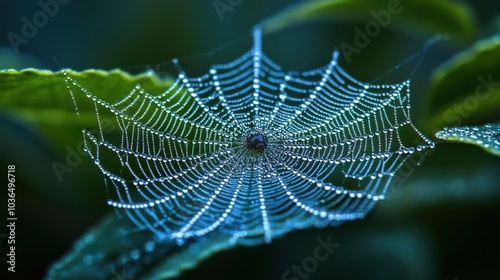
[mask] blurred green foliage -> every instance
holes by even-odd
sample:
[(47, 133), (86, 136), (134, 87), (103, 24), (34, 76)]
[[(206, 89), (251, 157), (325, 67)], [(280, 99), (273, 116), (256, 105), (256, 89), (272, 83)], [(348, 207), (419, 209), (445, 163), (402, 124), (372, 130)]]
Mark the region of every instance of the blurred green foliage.
[(481, 40), (468, 49), (455, 55), (452, 59), (444, 64), (434, 71), (429, 89), (425, 98), (425, 106), (421, 109), (426, 113), (421, 123), (423, 130), (429, 133), (434, 129), (446, 126), (459, 126), (465, 124), (477, 124), (500, 121), (500, 67), (500, 35)]
[[(429, 36), (437, 34), (446, 34), (455, 40), (469, 41), (474, 37), (476, 30), (474, 21), (468, 5), (463, 2), (456, 2), (444, 0), (398, 1), (376, 0), (372, 1), (352, 0), (316, 0), (312, 1), (306, 1), (264, 20), (262, 24), (264, 32), (274, 32), (291, 25), (313, 20), (347, 21), (366, 22), (374, 20), (388, 21), (387, 27), (400, 30), (404, 32), (410, 30)], [(382, 14), (381, 10), (387, 12)]]

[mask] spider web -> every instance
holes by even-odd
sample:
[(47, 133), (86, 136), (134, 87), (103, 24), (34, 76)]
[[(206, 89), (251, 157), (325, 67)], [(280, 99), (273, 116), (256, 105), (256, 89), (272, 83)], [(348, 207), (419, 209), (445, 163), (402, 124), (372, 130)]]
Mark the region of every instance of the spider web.
[[(337, 64), (338, 52), (334, 52), (332, 61), (324, 67), (306, 72), (285, 72), (262, 53), (261, 30), (255, 28), (253, 48), (239, 58), (226, 64), (213, 65), (205, 75), (193, 78), (181, 71), (169, 89), (161, 94), (149, 94), (140, 83), (120, 100), (112, 103), (97, 97), (64, 72), (65, 78), (76, 106), (75, 95), (82, 96), (94, 103), (99, 129), (97, 133), (83, 129), (85, 149), (105, 177), (109, 205), (132, 220), (140, 230), (149, 229), (162, 238), (181, 240), (204, 235), (213, 231), (228, 233), (237, 240), (257, 240), (270, 242), (272, 237), (296, 228), (333, 225), (346, 221), (363, 218), (376, 202), (385, 198), (390, 184), (398, 176), (398, 171), (413, 153), (433, 148), (434, 144), (416, 129), (410, 119), (410, 80), (396, 84), (371, 84), (358, 81), (349, 75)], [(267, 136), (269, 143), (262, 153), (251, 151), (245, 145), (246, 136), (253, 131), (257, 131)], [(102, 127), (100, 113), (104, 111), (114, 114), (114, 123), (120, 128), (120, 138), (109, 136)]]

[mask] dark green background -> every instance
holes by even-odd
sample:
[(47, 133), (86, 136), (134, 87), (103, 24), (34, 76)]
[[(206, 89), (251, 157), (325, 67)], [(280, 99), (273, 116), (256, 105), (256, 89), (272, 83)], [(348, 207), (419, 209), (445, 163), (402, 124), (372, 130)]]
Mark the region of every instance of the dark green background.
[[(334, 228), (295, 231), (269, 245), (254, 247), (242, 247), (217, 254), (182, 275), (181, 279), (280, 279), (285, 271), (309, 256), (317, 245), (316, 238), (329, 236), (341, 245), (308, 279), (470, 279), (498, 278), (500, 274), (499, 216), (500, 212), (500, 164), (498, 159), (475, 147), (458, 144), (438, 144), (436, 149), (404, 184), (396, 190), (391, 200), (379, 203), (367, 218)], [(210, 64), (228, 62), (251, 47), (250, 33), (253, 25), (298, 1), (243, 1), (220, 20), (211, 1), (72, 1), (66, 5), (25, 45), (20, 46), (20, 54), (12, 55), (7, 32), (20, 33), (22, 16), (30, 17), (40, 9), (36, 1), (2, 1), (0, 13), (0, 34), (1, 68), (30, 67), (58, 70), (62, 67), (80, 70), (91, 68), (123, 68), (133, 73), (147, 69), (144, 65), (167, 62), (178, 56), (189, 74), (203, 73)], [(0, 113), (0, 174), (6, 174), (7, 164), (16, 164), (17, 178), (17, 275), (37, 279), (44, 274), (49, 264), (57, 260), (70, 249), (72, 242), (109, 211), (105, 203), (105, 193), (101, 174), (87, 158), (70, 174), (65, 174), (62, 182), (58, 181), (50, 165), (55, 161), (64, 162), (68, 147), (75, 148), (78, 138), (52, 139), (49, 130), (22, 121), (13, 114)], [(363, 23), (324, 21), (293, 26), (263, 38), (263, 49), (269, 57), (286, 69), (301, 70), (317, 68), (329, 62), (333, 49), (343, 41), (350, 42), (353, 36), (353, 27)], [(340, 62), (349, 74), (369, 82), (421, 49), (428, 37), (414, 36), (411, 29), (404, 32), (385, 29), (349, 64), (342, 58)], [(441, 43), (430, 50), (412, 80), (413, 118), (417, 120), (426, 114), (419, 109), (433, 69), (471, 43)], [(500, 12), (500, 3), (484, 1), (469, 1), (475, 12), (477, 24), (483, 31)], [(409, 75), (410, 67), (388, 75), (381, 82), (400, 81)], [(74, 127), (67, 135), (78, 135), (79, 127)], [(199, 53), (203, 55), (191, 59), (186, 57)], [(161, 72), (170, 74), (168, 64)], [(6, 254), (3, 239), (1, 256)]]

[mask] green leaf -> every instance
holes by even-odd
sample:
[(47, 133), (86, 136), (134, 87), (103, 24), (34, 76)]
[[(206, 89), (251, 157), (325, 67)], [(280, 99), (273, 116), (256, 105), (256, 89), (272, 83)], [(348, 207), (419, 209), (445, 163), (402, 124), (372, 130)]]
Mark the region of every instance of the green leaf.
[(488, 152), (498, 156), (500, 156), (500, 124), (485, 124), (487, 125), (481, 126), (446, 128), (436, 133), (436, 137), (445, 140), (453, 142), (458, 142), (471, 144), (476, 145), (482, 148)]
[(410, 31), (424, 34), (428, 37), (439, 33), (449, 35), (452, 39), (469, 40), (473, 38), (475, 31), (475, 26), (472, 14), (468, 6), (460, 2), (441, 0), (398, 1), (376, 0), (372, 1), (352, 0), (315, 0), (301, 3), (263, 21), (262, 26), (265, 33), (271, 33), (294, 24), (321, 19), (341, 21), (367, 22), (378, 19), (372, 14), (387, 10), (390, 18), (386, 27), (406, 32)]
[(60, 260), (53, 264), (44, 279), (165, 279), (177, 276), (183, 271), (195, 266), (199, 261), (210, 256), (216, 252), (234, 247), (238, 244), (235, 239), (221, 233), (211, 234), (183, 243), (179, 243), (171, 239), (162, 239), (149, 230), (137, 230), (136, 226), (126, 217), (120, 218), (113, 212), (106, 216), (82, 237), (74, 243), (72, 250)]
[[(0, 70), (0, 111), (8, 113), (16, 118), (33, 127), (44, 135), (55, 149), (66, 146), (70, 143), (76, 143), (81, 141), (81, 130), (82, 126), (90, 130), (97, 127), (97, 123), (95, 119), (95, 107), (89, 99), (77, 103), (80, 115), (80, 120), (77, 116), (74, 103), (62, 73), (30, 68), (21, 71), (13, 70)], [(122, 98), (140, 83), (144, 89), (153, 94), (159, 94), (171, 86), (172, 81), (159, 79), (155, 74), (142, 74), (134, 76), (120, 70), (107, 71), (91, 69), (81, 72), (77, 72), (70, 70), (65, 70), (73, 79), (83, 84), (97, 96), (109, 101), (117, 100)], [(106, 118), (115, 118), (109, 111), (103, 111), (101, 117)], [(82, 93), (74, 91), (74, 95), (78, 102)], [(75, 90), (75, 86), (71, 85), (71, 89)]]
[[(11, 70), (0, 71), (0, 109), (13, 114), (29, 122), (54, 125), (73, 126), (80, 126), (75, 113), (75, 108), (65, 81), (62, 72), (55, 72), (33, 69), (26, 69), (21, 71)], [(167, 89), (172, 83), (168, 80), (161, 80), (153, 74), (144, 74), (133, 76), (120, 70), (105, 71), (99, 70), (87, 70), (83, 72), (76, 72), (66, 69), (67, 73), (100, 96), (109, 100), (117, 99), (133, 89), (140, 82), (150, 93), (159, 93)], [(94, 108), (91, 106), (79, 107), (80, 115), (95, 114)]]
[(471, 125), (481, 123), (494, 122), (500, 118), (500, 74), (500, 37), (498, 35), (478, 42), (469, 49), (457, 55), (450, 61), (434, 72), (423, 110), (427, 116), (420, 127), (427, 133), (445, 126), (456, 127), (464, 124)]

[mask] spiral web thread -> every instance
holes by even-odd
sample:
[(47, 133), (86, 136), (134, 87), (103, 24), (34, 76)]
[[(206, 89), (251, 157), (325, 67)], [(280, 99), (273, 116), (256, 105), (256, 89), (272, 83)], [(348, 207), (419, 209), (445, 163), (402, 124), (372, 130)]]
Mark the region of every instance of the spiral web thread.
[[(385, 198), (388, 188), (400, 169), (414, 152), (433, 148), (434, 144), (416, 129), (410, 119), (409, 80), (397, 84), (383, 85), (365, 84), (348, 75), (337, 63), (338, 51), (334, 51), (332, 60), (326, 67), (306, 72), (286, 72), (264, 55), (261, 49), (261, 31), (257, 27), (254, 32), (254, 47), (238, 59), (226, 64), (213, 65), (205, 75), (191, 79), (181, 70), (171, 88), (159, 95), (151, 95), (139, 84), (118, 102), (110, 103), (97, 97), (64, 72), (73, 100), (78, 93), (94, 102), (99, 133), (83, 130), (85, 149), (104, 175), (109, 199), (108, 204), (127, 216), (141, 229), (149, 229), (162, 238), (181, 240), (219, 230), (241, 240), (253, 238), (270, 243), (272, 237), (296, 228), (332, 225), (345, 221), (363, 218), (376, 202)], [(263, 153), (251, 152), (245, 145), (245, 137), (251, 131), (258, 131), (268, 136), (269, 144)], [(121, 139), (114, 139), (105, 134), (100, 123), (100, 113), (104, 110), (114, 115), (114, 121), (120, 129)], [(119, 161), (118, 168), (106, 167), (111, 160)], [(411, 141), (405, 141), (403, 135), (410, 134)]]

